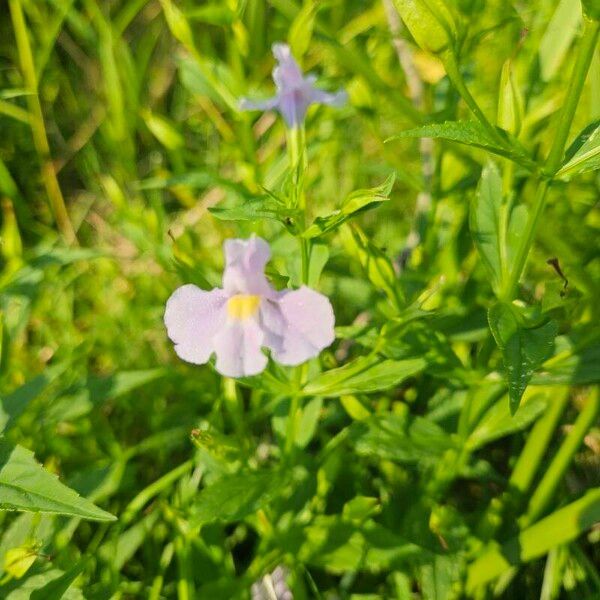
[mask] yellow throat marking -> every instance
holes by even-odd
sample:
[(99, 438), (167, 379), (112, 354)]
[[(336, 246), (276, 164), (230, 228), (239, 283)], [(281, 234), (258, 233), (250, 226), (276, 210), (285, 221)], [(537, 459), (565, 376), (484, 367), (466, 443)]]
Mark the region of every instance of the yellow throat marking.
[(238, 294), (230, 298), (227, 303), (227, 311), (228, 315), (231, 319), (244, 320), (254, 316), (258, 310), (260, 303), (260, 296), (256, 295), (250, 295)]

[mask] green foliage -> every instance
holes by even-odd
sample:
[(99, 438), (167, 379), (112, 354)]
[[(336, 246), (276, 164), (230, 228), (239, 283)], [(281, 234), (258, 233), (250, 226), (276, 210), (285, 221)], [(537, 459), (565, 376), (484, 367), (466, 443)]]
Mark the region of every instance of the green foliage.
[(552, 353), (554, 340), (558, 331), (557, 323), (553, 321), (548, 321), (540, 323), (530, 320), (515, 306), (504, 303), (497, 303), (490, 308), (488, 316), (491, 331), (498, 346), (501, 350), (508, 384), (511, 411), (513, 415), (517, 410), (522, 396), (533, 373)]
[(56, 476), (46, 471), (35, 460), (31, 452), (20, 446), (12, 446), (3, 441), (0, 444), (0, 510), (20, 510), (61, 514), (102, 521), (115, 520), (114, 516), (98, 508), (59, 482)]
[[(598, 9), (596, 0), (335, 0), (328, 2), (289, 0), (6, 0), (0, 11), (0, 596), (9, 600), (140, 598), (163, 600), (281, 598), (284, 585), (298, 598), (450, 600), (600, 598), (599, 491), (600, 278)], [(166, 299), (183, 283), (209, 289), (222, 284), (224, 240), (261, 235), (272, 247), (266, 275), (277, 291), (307, 285), (329, 297), (334, 310), (336, 341), (316, 358), (295, 368), (270, 362), (261, 374), (234, 380), (221, 377), (213, 365), (196, 366), (179, 361), (162, 324)], [(277, 112), (241, 112), (240, 98), (261, 99), (274, 95), (272, 43), (285, 41), (320, 91), (347, 90), (345, 107), (309, 106), (304, 125), (289, 132)]]

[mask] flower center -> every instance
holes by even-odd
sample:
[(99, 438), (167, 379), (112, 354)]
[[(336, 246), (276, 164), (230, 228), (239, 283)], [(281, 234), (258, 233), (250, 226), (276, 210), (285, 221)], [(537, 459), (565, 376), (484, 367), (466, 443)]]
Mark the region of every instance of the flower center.
[(258, 310), (261, 298), (257, 295), (250, 295), (238, 294), (230, 298), (227, 303), (227, 308), (228, 316), (233, 319), (240, 320), (247, 319), (255, 315)]

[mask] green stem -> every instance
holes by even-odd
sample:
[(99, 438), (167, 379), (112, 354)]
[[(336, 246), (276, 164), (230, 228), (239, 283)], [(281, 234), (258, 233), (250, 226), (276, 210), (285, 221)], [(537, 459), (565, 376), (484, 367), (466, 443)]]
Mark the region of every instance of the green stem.
[(515, 261), (505, 293), (505, 299), (509, 301), (515, 297), (520, 279), (524, 269), (528, 255), (532, 245), (540, 218), (544, 211), (548, 190), (552, 182), (552, 178), (560, 166), (571, 126), (592, 59), (600, 31), (600, 22), (588, 23), (582, 39), (569, 85), (566, 99), (559, 115), (554, 141), (544, 166), (543, 172), (551, 178), (539, 182), (534, 201), (533, 210), (528, 220), (525, 233), (517, 250)]
[[(305, 175), (307, 164), (306, 141), (304, 124), (287, 130), (287, 143), (290, 169), (292, 173), (292, 187), (290, 197), (290, 203), (293, 208), (297, 208), (301, 212), (300, 221), (300, 228), (302, 232), (306, 225), (306, 199), (304, 191)], [(295, 443), (297, 413), (300, 409), (301, 389), (306, 378), (306, 364), (296, 367), (294, 387), (291, 397), (287, 423), (284, 454), (288, 460), (293, 456)], [(305, 286), (308, 282), (310, 250), (309, 241), (300, 234), (297, 237), (299, 245), (301, 264), (301, 281)]]
[(522, 529), (537, 521), (544, 513), (552, 499), (555, 491), (570, 464), (575, 453), (583, 441), (585, 436), (596, 420), (600, 411), (600, 395), (597, 389), (593, 389), (586, 405), (578, 416), (574, 425), (559, 449), (532, 496), (529, 505), (527, 513), (519, 522)]
[(38, 83), (33, 56), (27, 33), (27, 29), (20, 0), (9, 0), (9, 7), (11, 15), (21, 69), (25, 85), (31, 93), (26, 98), (31, 116), (30, 121), (35, 149), (41, 162), (41, 174), (54, 218), (60, 232), (67, 243), (76, 243), (76, 235), (68, 214), (52, 160), (44, 120), (43, 113), (38, 93)]
[(600, 30), (600, 22), (588, 22), (582, 39), (569, 85), (566, 99), (558, 119), (554, 141), (546, 162), (546, 171), (552, 176), (556, 173), (562, 161), (564, 150), (579, 100), (594, 53)]
[(551, 181), (546, 179), (540, 182), (536, 191), (533, 208), (528, 220), (525, 231), (515, 257), (514, 261), (514, 265), (504, 294), (505, 300), (510, 301), (515, 297), (517, 290), (519, 281), (525, 265), (535, 234), (540, 217), (543, 213), (547, 198), (547, 194)]
[(462, 98), (471, 110), (475, 116), (493, 140), (501, 146), (506, 146), (506, 142), (502, 137), (496, 127), (489, 121), (468, 89), (463, 78), (454, 53), (450, 51), (445, 54), (443, 60), (444, 66), (450, 80)]

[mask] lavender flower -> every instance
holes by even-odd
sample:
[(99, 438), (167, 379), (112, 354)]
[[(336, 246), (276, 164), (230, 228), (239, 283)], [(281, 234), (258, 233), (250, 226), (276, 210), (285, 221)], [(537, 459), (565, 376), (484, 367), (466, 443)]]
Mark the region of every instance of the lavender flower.
[(205, 364), (215, 352), (217, 371), (226, 376), (239, 377), (258, 374), (267, 366), (267, 357), (261, 350), (264, 346), (271, 351), (272, 358), (283, 365), (297, 365), (317, 355), (334, 341), (334, 314), (329, 300), (323, 295), (305, 286), (295, 290), (275, 291), (265, 277), (264, 268), (271, 255), (269, 244), (261, 238), (255, 237), (248, 240), (232, 239), (224, 242), (226, 264), (223, 276), (223, 287), (207, 291), (190, 284), (178, 288), (167, 301), (164, 319), (169, 337), (175, 344), (175, 351), (181, 359), (194, 364)]
[(278, 110), (290, 128), (296, 127), (303, 122), (308, 108), (312, 104), (316, 103), (337, 106), (343, 105), (347, 99), (346, 91), (341, 90), (335, 93), (329, 93), (315, 87), (316, 79), (314, 75), (304, 76), (293, 56), (288, 44), (276, 43), (271, 47), (278, 64), (273, 71), (273, 79), (276, 85), (277, 93), (275, 97), (262, 101), (251, 101), (243, 98), (240, 103), (241, 110)]

